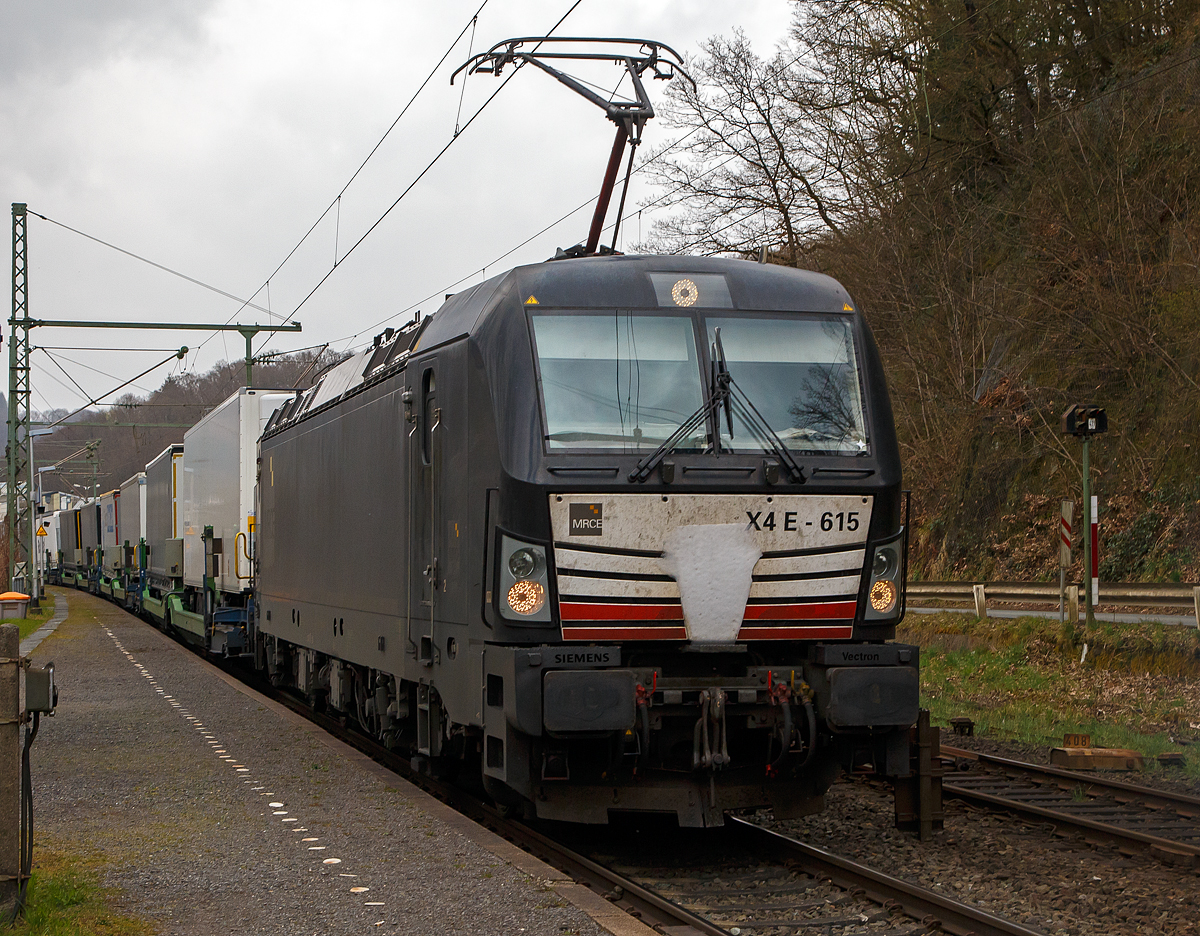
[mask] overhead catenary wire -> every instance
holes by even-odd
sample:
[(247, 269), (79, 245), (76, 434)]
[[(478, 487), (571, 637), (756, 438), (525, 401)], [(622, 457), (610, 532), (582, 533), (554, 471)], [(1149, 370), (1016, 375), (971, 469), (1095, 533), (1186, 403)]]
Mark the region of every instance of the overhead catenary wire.
[(62, 372), (68, 379), (79, 391), (83, 399), (88, 399), (89, 395), (75, 379), (59, 362), (56, 357), (43, 348), (44, 353)]
[[(416, 310), (424, 303), (443, 295), (486, 269), (495, 265), (528, 244), (594, 203), (598, 196), (592, 196), (498, 256), (455, 281), (444, 286), (420, 300), (353, 334), (336, 339), (330, 343), (336, 344), (345, 341), (352, 342), (360, 336)], [(627, 220), (665, 200), (681, 189), (680, 185), (670, 191), (644, 204), (624, 215), (621, 220)], [(634, 175), (668, 153), (669, 146), (649, 157), (632, 170)], [(717, 170), (737, 157), (731, 156), (720, 163), (704, 171), (698, 178)], [(683, 140), (697, 132), (699, 127), (673, 143), (672, 146), (680, 145)], [(611, 231), (617, 222), (605, 226), (604, 231)]]
[[(121, 380), (118, 376), (99, 369), (95, 367), (73, 359), (63, 355), (52, 355), (46, 352), (46, 356), (54, 360), (57, 356), (76, 366), (84, 368), (109, 379), (116, 380)], [(179, 357), (179, 349), (165, 349), (172, 351), (173, 357)], [(136, 387), (146, 393), (153, 392), (146, 388), (135, 385)], [(85, 398), (88, 392), (84, 391)]]
[[(65, 390), (73, 397), (78, 396), (78, 391), (62, 381), (52, 372), (47, 371), (44, 376), (54, 382)], [(32, 386), (31, 390), (39, 395), (48, 412), (56, 411), (62, 407), (53, 407), (46, 398), (36, 386)], [(85, 393), (82, 398), (88, 399), (88, 395)]]
[(242, 303), (241, 308), (249, 307), (276, 317), (281, 317), (267, 309), (220, 288), (110, 242), (27, 208), (28, 214), (125, 255), (229, 299)]
[[(353, 342), (360, 336), (412, 312), (425, 303), (446, 293), (509, 256), (595, 202), (598, 196), (593, 196), (486, 264), (475, 268), (469, 273), (435, 291), (418, 301), (353, 334), (334, 339), (331, 343), (348, 342), (348, 347), (354, 347)], [(632, 175), (636, 175), (681, 146), (690, 138), (707, 127), (700, 124), (647, 157), (632, 169)], [(639, 219), (643, 212), (656, 206), (682, 190), (686, 186), (678, 185), (660, 196), (640, 205), (604, 227), (603, 231), (610, 231), (617, 225), (637, 215)], [(934, 41), (944, 38), (970, 18), (981, 14), (997, 4), (1000, 0), (991, 1), (934, 37)], [(698, 174), (697, 179), (716, 171), (738, 157), (736, 153)], [(714, 233), (719, 233), (767, 209), (762, 208)], [(606, 90), (594, 83), (577, 77), (580, 82), (601, 91)], [(797, 55), (784, 68), (790, 68), (801, 60), (804, 55)], [(718, 110), (721, 115), (728, 112), (731, 106)], [(610, 97), (615, 96), (619, 87), (611, 92)], [(693, 246), (701, 242), (697, 239)]]
[[(321, 278), (280, 324), (287, 324), (332, 275), (341, 263), (349, 256), (369, 237), (394, 209), (434, 166), (458, 139), (475, 121), (516, 75), (520, 69), (514, 68), (495, 91), (490, 95), (461, 128), (434, 156), (379, 217), (351, 246), (334, 265)], [(571, 6), (547, 32), (544, 38), (549, 38), (580, 4), (583, 0), (574, 0)], [(266, 341), (275, 333), (273, 329), (267, 331)], [(534, 50), (540, 47), (540, 43)]]
[[(370, 161), (442, 66), (469, 29), (473, 27), (489, 0), (484, 0), (471, 18), (463, 27), (392, 122), (329, 204), (263, 282), (253, 295), (266, 289), (269, 295), (270, 281), (274, 279), (321, 223), (336, 206), (338, 210), (337, 231), (335, 235), (334, 269), (341, 262), (337, 255), (337, 241), (340, 234), (340, 201), (351, 185)], [(214, 337), (210, 335), (196, 348), (197, 352)], [(225, 324), (231, 323), (236, 316), (236, 311)]]
[[(133, 252), (117, 246), (106, 241), (58, 221), (36, 212), (29, 212), (50, 223), (64, 228), (72, 232), (118, 251), (139, 260), (143, 261), (174, 275), (180, 276), (182, 278), (227, 297), (233, 299), (243, 302), (242, 308), (248, 307), (263, 311), (275, 318), (283, 318), (283, 316), (270, 310), (270, 302), (268, 298), (267, 308), (263, 310), (263, 307), (255, 305), (248, 300), (240, 300), (237, 296), (203, 282), (164, 265), (155, 262), (139, 255)], [(408, 108), (416, 98), (416, 93), (413, 97), (397, 117), (375, 146), (352, 175), (337, 197), (331, 205), (338, 202), (349, 186), (363, 169), (371, 158), (393, 130)], [(425, 87), (434, 75), (437, 70), (456, 46), (468, 29), (472, 29), (472, 36), (480, 13), (487, 4), (487, 0), (484, 1), (479, 8), (460, 32), (455, 41), (442, 57), (438, 64), (425, 80), (417, 91), (417, 95)], [(551, 224), (538, 233), (527, 239), (515, 247), (501, 255), (490, 263), (484, 266), (481, 270), (486, 270), (487, 266), (491, 266), (527, 244), (532, 240), (544, 233), (555, 225)], [(578, 208), (573, 210), (565, 215), (556, 223), (560, 223), (591, 203), (590, 201), (585, 203)], [(645, 210), (657, 202), (664, 199), (659, 198), (649, 204), (651, 205), (644, 205), (639, 209), (639, 213)], [(110, 350), (114, 351), (121, 350), (154, 350), (152, 349), (106, 349), (94, 349), (97, 350)], [(993, 6), (999, 0), (992, 0), (992, 3), (987, 4), (983, 9)], [(473, 273), (457, 281), (455, 285), (471, 277)], [(268, 279), (265, 284), (269, 297), (270, 280)], [(579, 3), (578, 2), (568, 11), (566, 15), (570, 14)], [(643, 163), (633, 170), (638, 171), (647, 164)], [(339, 261), (336, 255), (336, 244), (335, 247), (335, 266)], [(628, 215), (624, 215), (625, 219), (632, 215), (632, 212)], [(605, 230), (611, 229), (612, 225), (608, 225)], [(201, 343), (211, 340), (211, 336)], [(652, 158), (657, 158), (661, 154), (657, 154)], [(431, 294), (431, 298), (437, 293)], [(178, 363), (174, 367), (179, 368)], [(166, 351), (171, 349), (160, 349)], [(268, 337), (274, 332), (270, 332)], [(88, 349), (79, 349), (82, 350), (90, 350)], [(61, 365), (57, 365), (59, 366), (61, 370)], [(277, 273), (279, 268), (276, 269)], [(619, 217), (618, 224), (620, 219)]]
[(111, 352), (155, 352), (160, 353), (178, 350), (174, 348), (160, 347), (101, 347), (74, 345), (70, 346), (60, 346), (38, 345), (31, 350), (58, 351), (88, 351)]
[(182, 356), (182, 348), (181, 351), (155, 364), (109, 391), (94, 398), (81, 407), (47, 425), (45, 428), (53, 428), (63, 423), (67, 420), (127, 386), (144, 376), (161, 367), (173, 360)]

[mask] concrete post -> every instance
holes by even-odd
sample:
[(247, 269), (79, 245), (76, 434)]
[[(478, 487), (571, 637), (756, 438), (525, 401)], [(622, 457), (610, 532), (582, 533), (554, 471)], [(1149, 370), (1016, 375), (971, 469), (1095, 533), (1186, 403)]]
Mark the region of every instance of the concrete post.
[(20, 868), (20, 802), (19, 687), (20, 683), (19, 648), (19, 629), (15, 624), (0, 625), (0, 921), (7, 921), (14, 911), (18, 890), (18, 876)]
[(1079, 619), (1079, 586), (1067, 586), (1067, 618), (1070, 623), (1078, 623)]
[(1193, 588), (1194, 607), (1194, 611), (1198, 628), (1200, 628), (1200, 585)]

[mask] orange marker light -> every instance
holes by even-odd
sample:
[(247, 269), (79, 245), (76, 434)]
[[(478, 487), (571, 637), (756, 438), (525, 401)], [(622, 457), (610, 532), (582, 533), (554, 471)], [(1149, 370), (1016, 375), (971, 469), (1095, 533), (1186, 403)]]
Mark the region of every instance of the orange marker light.
[(528, 580), (523, 580), (515, 583), (508, 591), (507, 600), (510, 608), (517, 614), (530, 615), (538, 612), (545, 605), (545, 589), (540, 583)]

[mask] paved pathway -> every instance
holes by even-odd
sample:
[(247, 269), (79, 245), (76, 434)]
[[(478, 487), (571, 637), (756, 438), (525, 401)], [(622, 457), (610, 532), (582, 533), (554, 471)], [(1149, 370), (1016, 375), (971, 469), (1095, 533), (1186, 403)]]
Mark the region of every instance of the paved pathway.
[(56, 598), (56, 609), (52, 618), (34, 632), (21, 641), (19, 650), (20, 656), (27, 656), (66, 619), (68, 612), (68, 600), (60, 593)]

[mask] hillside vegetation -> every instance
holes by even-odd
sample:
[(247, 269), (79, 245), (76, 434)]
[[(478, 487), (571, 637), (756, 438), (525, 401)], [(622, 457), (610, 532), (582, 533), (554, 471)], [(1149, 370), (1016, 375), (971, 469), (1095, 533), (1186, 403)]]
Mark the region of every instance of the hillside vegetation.
[(750, 254), (770, 244), (772, 261), (826, 271), (847, 284), (867, 316), (883, 351), (915, 514), (914, 573), (921, 578), (1028, 579), (1055, 576), (1058, 501), (1080, 497), (1080, 445), (1058, 433), (1059, 414), (1072, 402), (1106, 406), (1112, 430), (1092, 446), (1094, 492), (1101, 497), (1102, 578), (1110, 580), (1200, 580), (1200, 55), (1198, 3), (1031, 0), (811, 0), (796, 7), (791, 41), (770, 59), (759, 58), (740, 34), (712, 40), (694, 66), (700, 90), (674, 90), (668, 119), (690, 133), (684, 154), (664, 153), (652, 166), (679, 209), (649, 246), (676, 251)]

